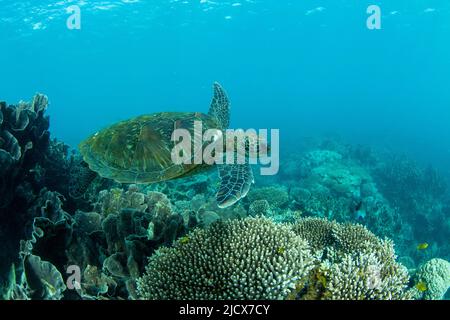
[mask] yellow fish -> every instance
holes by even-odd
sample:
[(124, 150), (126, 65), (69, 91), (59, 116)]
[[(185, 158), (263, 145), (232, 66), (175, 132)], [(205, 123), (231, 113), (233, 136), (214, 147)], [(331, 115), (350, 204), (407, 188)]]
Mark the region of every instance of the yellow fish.
[(415, 287), (417, 287), (415, 288), (421, 292), (423, 292), (427, 291), (428, 288), (427, 287), (426, 283), (422, 281), (418, 283), (417, 283)]
[(180, 244), (184, 245), (189, 243), (190, 239), (188, 235), (184, 236), (179, 240)]
[(422, 243), (417, 246), (417, 250), (426, 250), (429, 246), (429, 244), (427, 243)]

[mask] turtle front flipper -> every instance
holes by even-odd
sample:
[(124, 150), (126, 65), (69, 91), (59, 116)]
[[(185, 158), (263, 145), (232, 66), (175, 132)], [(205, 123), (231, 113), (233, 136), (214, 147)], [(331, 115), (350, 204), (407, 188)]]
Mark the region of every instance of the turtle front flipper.
[(219, 208), (225, 208), (234, 204), (246, 196), (249, 191), (251, 186), (254, 182), (253, 173), (250, 164), (218, 165), (219, 172), (219, 176), (221, 180), (219, 190), (216, 197)]
[(214, 93), (209, 112), (208, 114), (212, 117), (216, 119), (221, 128), (217, 129), (224, 129), (228, 128), (230, 120), (230, 105), (229, 100), (225, 91), (219, 83), (215, 82), (213, 88), (214, 86)]

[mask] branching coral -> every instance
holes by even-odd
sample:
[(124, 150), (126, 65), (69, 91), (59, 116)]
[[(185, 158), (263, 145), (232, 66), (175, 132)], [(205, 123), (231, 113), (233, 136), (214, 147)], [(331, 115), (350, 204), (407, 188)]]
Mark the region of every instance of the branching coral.
[(334, 244), (333, 229), (338, 225), (334, 222), (325, 219), (317, 218), (305, 218), (303, 219), (299, 219), (292, 227), (294, 232), (301, 237), (307, 241), (315, 251), (321, 251), (325, 249), (325, 247), (330, 246)]
[(173, 248), (161, 248), (150, 259), (146, 274), (138, 280), (138, 291), (142, 299), (284, 299), (302, 278), (306, 277), (312, 266), (313, 261), (306, 242), (294, 234), (288, 226), (276, 224), (267, 219), (261, 218), (248, 218), (243, 220), (235, 220), (215, 223), (205, 230), (198, 229), (179, 240)]
[(249, 210), (249, 216), (266, 216), (270, 215), (271, 211), (269, 202), (266, 200), (256, 200), (250, 205)]
[[(341, 300), (398, 300), (413, 299), (412, 292), (407, 289), (409, 278), (408, 273), (406, 268), (395, 262), (396, 257), (394, 253), (392, 243), (387, 241), (382, 243), (380, 247), (347, 253), (334, 252), (329, 255), (334, 258), (325, 260), (319, 268), (324, 274), (327, 279), (327, 282), (323, 296), (324, 299)], [(371, 245), (367, 242), (367, 249)]]
[(407, 288), (409, 277), (406, 268), (396, 262), (396, 257), (392, 241), (386, 240), (381, 240), (362, 225), (346, 224), (341, 224), (317, 218), (303, 219), (293, 225), (293, 230), (301, 237), (309, 241), (321, 261), (313, 272), (321, 275), (321, 286), (317, 285), (317, 278), (313, 278), (313, 282), (306, 285), (305, 295), (311, 296), (311, 290), (317, 291), (319, 286), (321, 292), (313, 292), (317, 299), (348, 299), (412, 299), (412, 294)]

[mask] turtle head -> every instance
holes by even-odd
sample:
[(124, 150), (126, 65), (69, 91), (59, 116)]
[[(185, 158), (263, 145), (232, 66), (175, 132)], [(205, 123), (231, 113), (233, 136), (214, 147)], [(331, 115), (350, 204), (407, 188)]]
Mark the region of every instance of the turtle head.
[(258, 136), (256, 137), (247, 137), (245, 144), (246, 157), (247, 156), (251, 158), (258, 158), (265, 157), (269, 154), (271, 149), (270, 145), (267, 141), (267, 140)]
[(257, 135), (257, 134), (248, 133), (243, 136), (242, 135), (240, 139), (233, 135), (226, 138), (225, 143), (225, 147), (228, 148), (233, 145), (233, 150), (236, 151), (238, 155), (245, 156), (246, 158), (255, 159), (265, 157), (269, 154), (271, 148), (267, 140)]

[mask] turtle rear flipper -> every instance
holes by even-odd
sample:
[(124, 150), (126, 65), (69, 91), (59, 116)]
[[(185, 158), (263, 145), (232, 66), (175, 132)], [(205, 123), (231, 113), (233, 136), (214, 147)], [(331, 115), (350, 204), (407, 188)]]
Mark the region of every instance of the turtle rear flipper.
[(211, 103), (210, 109), (208, 114), (212, 117), (216, 119), (221, 128), (217, 129), (225, 129), (229, 127), (230, 117), (230, 105), (229, 100), (225, 91), (219, 83), (215, 82), (213, 88), (214, 86), (214, 94)]
[(216, 197), (219, 208), (225, 208), (234, 204), (246, 196), (249, 191), (251, 186), (254, 182), (253, 173), (250, 164), (246, 163), (247, 164), (220, 165), (218, 166), (219, 172), (219, 176), (221, 180), (219, 190)]

